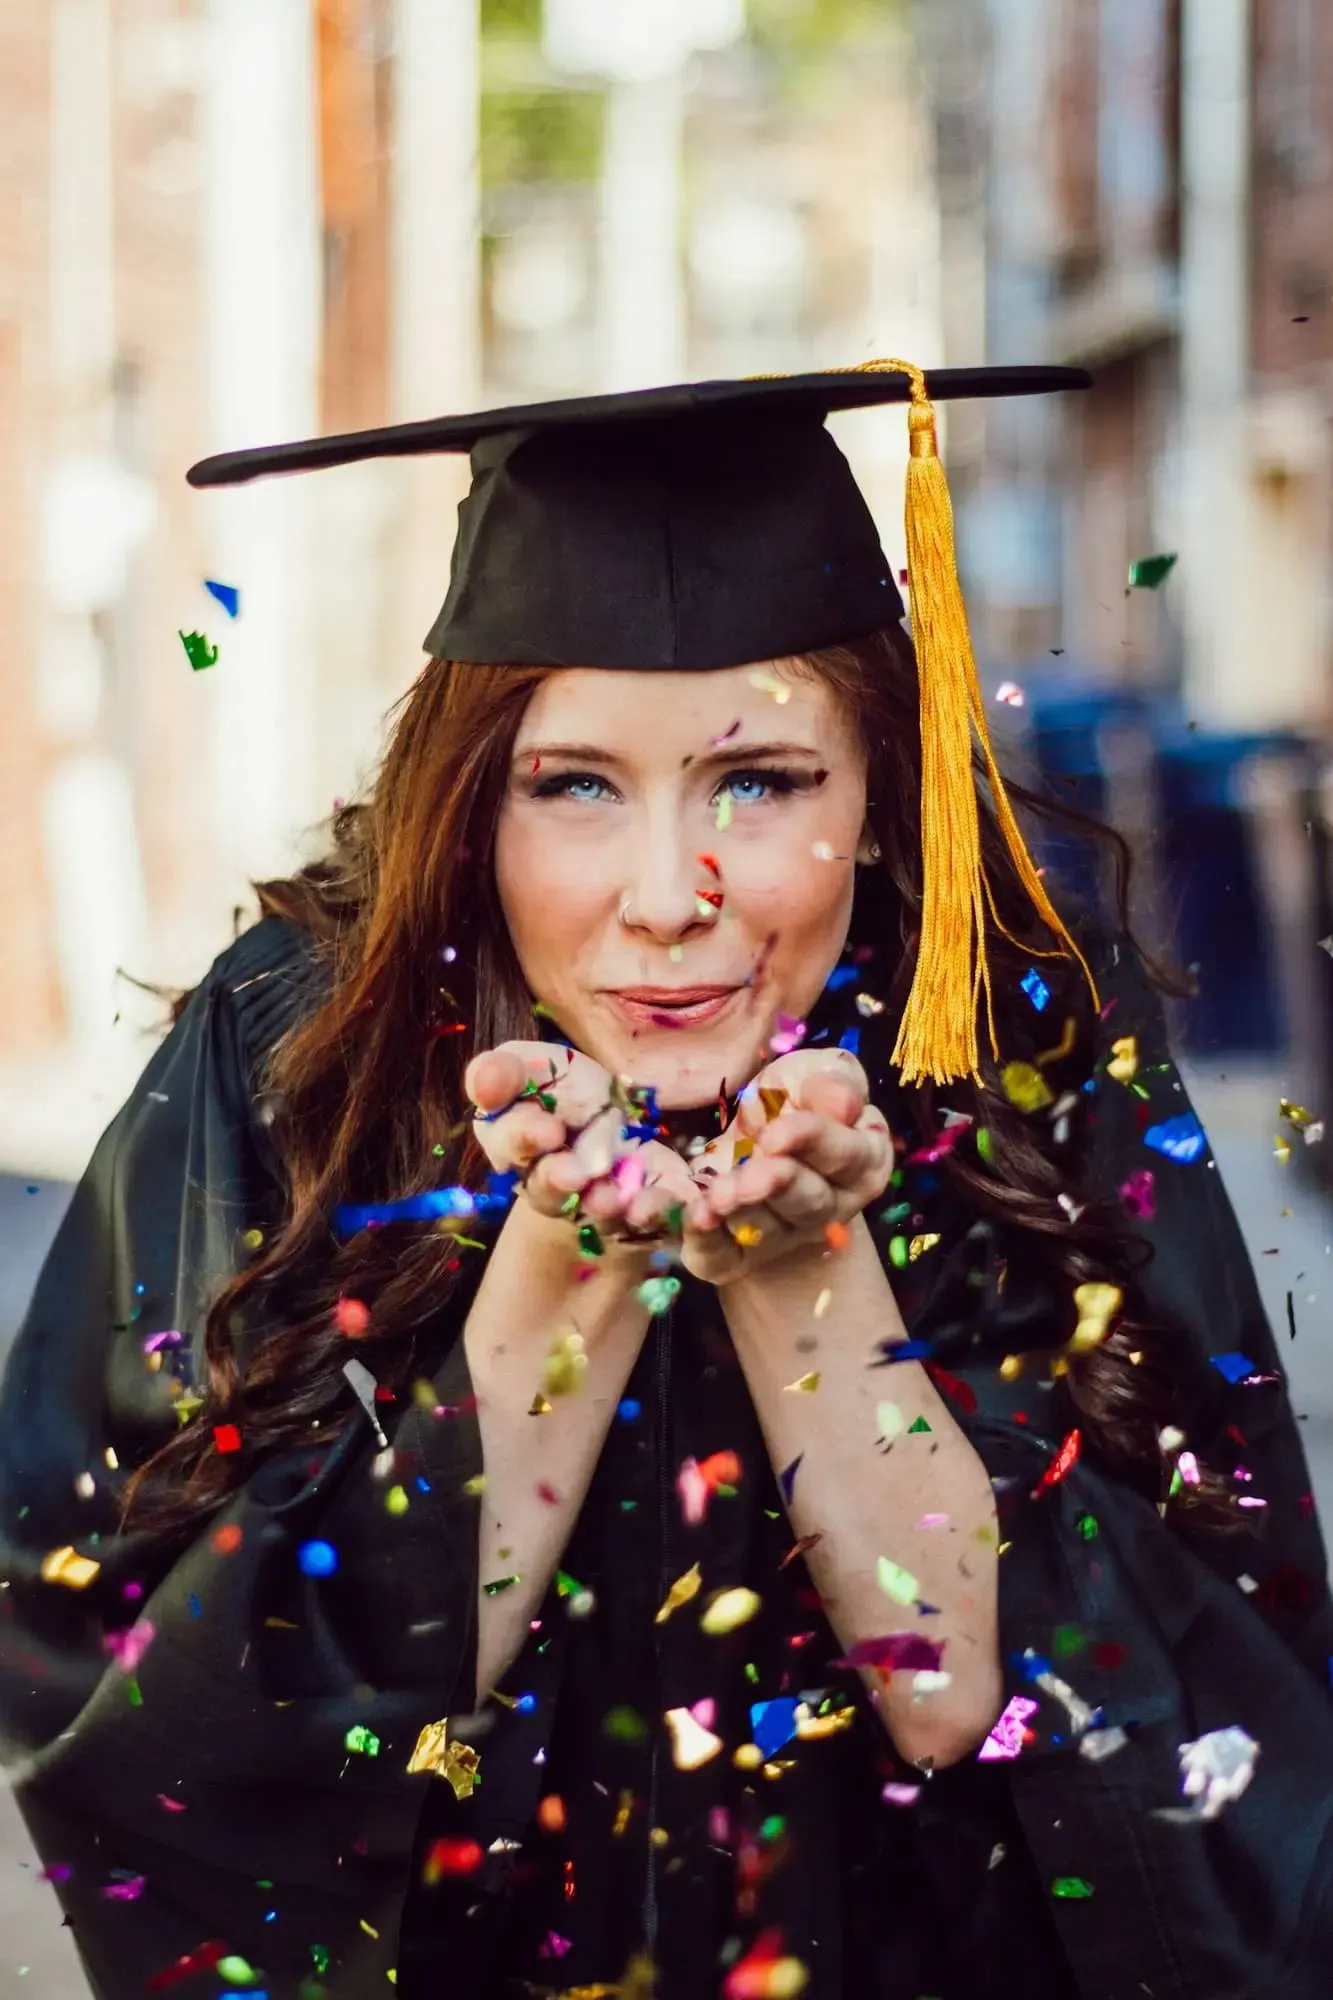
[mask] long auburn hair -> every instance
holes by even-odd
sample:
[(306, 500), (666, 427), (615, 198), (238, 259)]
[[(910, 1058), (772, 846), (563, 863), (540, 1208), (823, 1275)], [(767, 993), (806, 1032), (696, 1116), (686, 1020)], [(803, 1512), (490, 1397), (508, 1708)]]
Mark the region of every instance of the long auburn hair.
[[(336, 812), (331, 852), (293, 877), (256, 885), (262, 911), (306, 926), (326, 961), (327, 994), (271, 1054), (264, 1085), (279, 1109), (272, 1132), (285, 1172), (287, 1207), (283, 1224), (223, 1289), (206, 1317), (203, 1409), (127, 1481), (125, 1523), (177, 1540), (198, 1529), (266, 1456), (282, 1448), (327, 1441), (357, 1414), (341, 1371), (353, 1354), (398, 1398), (431, 1366), (447, 1304), (464, 1280), (458, 1243), (420, 1224), (370, 1229), (339, 1242), (331, 1225), (339, 1201), (392, 1201), (447, 1184), (478, 1185), (486, 1167), (471, 1133), (462, 1075), (473, 1052), (540, 1032), (503, 920), (490, 865), (516, 732), (532, 693), (555, 669), (430, 661), (403, 701), (370, 797)], [(1070, 1306), (1075, 1285), (1106, 1277), (1125, 1288), (1126, 1314), (1099, 1348), (1070, 1360), (1067, 1383), (1086, 1436), (1108, 1461), (1155, 1491), (1160, 1477), (1159, 1428), (1175, 1414), (1175, 1384), (1161, 1344), (1134, 1314), (1134, 1247), (1117, 1207), (1092, 1203), (1073, 1219), (1057, 1198), (1069, 1187), (1069, 1159), (1056, 1159), (1049, 1128), (1013, 1108), (986, 1058), (981, 1083), (955, 1085), (949, 1097), (990, 1131), (990, 1168), (956, 1147), (940, 1168), (973, 1212), (1026, 1234)], [(800, 660), (854, 716), (868, 756), (868, 820), (883, 855), (876, 906), (880, 961), (892, 967), (885, 1020), (896, 1019), (912, 977), (921, 897), (920, 748), (915, 654), (896, 627)], [(989, 935), (1000, 1046), (1019, 1030), (1018, 976), (1047, 940), (1018, 884), (983, 794), (983, 854), (1000, 926)], [(1091, 1074), (1097, 1017), (1078, 966), (1058, 956), (1042, 960), (1055, 1018), (1076, 1024), (1069, 1074)], [(1128, 852), (1118, 834), (1013, 786), (1010, 792), (1032, 811), (1094, 832), (1114, 850), (1121, 922), (1128, 892)], [(1205, 1517), (1227, 1511), (1221, 1481), (1208, 1474), (1183, 1499)], [(352, 1342), (334, 1318), (339, 1299), (356, 1299), (370, 1310), (367, 1329)], [(938, 1130), (933, 1090), (925, 1085), (910, 1094), (923, 1137)], [(220, 1454), (212, 1430), (225, 1422), (238, 1427), (243, 1449)]]

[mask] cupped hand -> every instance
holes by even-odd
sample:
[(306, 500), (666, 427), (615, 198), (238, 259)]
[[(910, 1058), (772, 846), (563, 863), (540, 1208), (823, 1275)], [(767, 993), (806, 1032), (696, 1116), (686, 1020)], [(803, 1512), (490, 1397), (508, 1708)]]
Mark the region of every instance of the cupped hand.
[[(885, 1117), (869, 1100), (868, 1081), (859, 1063), (845, 1050), (802, 1050), (782, 1057), (767, 1067), (744, 1092), (735, 1122), (694, 1168), (695, 1189), (686, 1206), (681, 1254), (687, 1270), (714, 1286), (728, 1283), (802, 1250), (827, 1247), (829, 1224), (847, 1225), (884, 1193), (893, 1170), (894, 1150)], [(754, 1149), (744, 1158), (745, 1141)]]
[(612, 1077), (605, 1069), (578, 1051), (550, 1043), (510, 1041), (474, 1057), (465, 1072), (465, 1088), (477, 1110), (475, 1134), (494, 1172), (519, 1172), (526, 1201), (540, 1214), (554, 1218), (578, 1208), (579, 1218), (591, 1220), (609, 1238), (655, 1238), (665, 1231), (668, 1213), (686, 1200), (693, 1186), (688, 1167), (673, 1150), (659, 1142), (622, 1138), (622, 1127), (634, 1119), (616, 1100)]

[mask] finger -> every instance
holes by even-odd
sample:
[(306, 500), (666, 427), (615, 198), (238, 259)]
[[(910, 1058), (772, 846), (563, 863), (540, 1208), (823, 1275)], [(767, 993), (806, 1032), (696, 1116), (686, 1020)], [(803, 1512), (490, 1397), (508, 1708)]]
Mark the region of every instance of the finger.
[(848, 1126), (854, 1125), (869, 1101), (864, 1074), (857, 1066), (856, 1072), (849, 1070), (822, 1069), (801, 1080), (798, 1102), (800, 1109), (827, 1117)]
[(777, 1177), (776, 1184), (754, 1189), (750, 1205), (759, 1206), (779, 1223), (799, 1233), (821, 1230), (831, 1221), (841, 1220), (848, 1198), (824, 1177), (797, 1162), (788, 1160), (767, 1163)]
[(785, 1114), (759, 1137), (754, 1159), (791, 1158), (818, 1173), (838, 1188), (853, 1188), (882, 1170), (891, 1171), (892, 1151), (887, 1132), (880, 1123), (852, 1128), (811, 1112), (795, 1111)]
[(514, 1045), (486, 1051), (473, 1058), (465, 1070), (464, 1087), (473, 1104), (484, 1112), (496, 1112), (514, 1101), (519, 1095), (532, 1072), (530, 1066), (520, 1055)]
[(563, 1212), (571, 1194), (582, 1195), (588, 1184), (588, 1176), (567, 1148), (540, 1158), (527, 1179), (524, 1192), (529, 1204), (544, 1216), (555, 1217)]
[(474, 1129), (480, 1145), (494, 1171), (503, 1173), (515, 1169), (525, 1174), (543, 1155), (563, 1150), (566, 1145), (566, 1127), (561, 1119), (532, 1101), (518, 1105), (491, 1124), (479, 1123)]

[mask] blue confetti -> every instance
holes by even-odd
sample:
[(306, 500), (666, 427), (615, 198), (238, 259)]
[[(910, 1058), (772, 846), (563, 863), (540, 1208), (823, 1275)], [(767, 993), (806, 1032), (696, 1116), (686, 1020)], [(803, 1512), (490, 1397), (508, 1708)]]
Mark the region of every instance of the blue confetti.
[(839, 1038), (838, 1046), (848, 1051), (855, 1056), (859, 1054), (861, 1030), (854, 1027), (846, 1030)]
[(240, 606), (240, 593), (238, 588), (212, 579), (205, 579), (205, 588), (209, 593), (221, 606), (229, 617), (234, 620), (238, 617)]
[(1206, 1136), (1194, 1112), (1186, 1112), (1147, 1129), (1142, 1138), (1146, 1146), (1179, 1163), (1188, 1164), (1197, 1160), (1207, 1147)]
[(506, 1213), (511, 1206), (520, 1175), (515, 1171), (504, 1174), (490, 1174), (482, 1190), (475, 1194), (461, 1186), (431, 1190), (395, 1201), (369, 1204), (340, 1204), (334, 1212), (335, 1231), (342, 1237), (350, 1237), (369, 1227), (399, 1222), (438, 1220), (443, 1217), (484, 1219)]
[(1256, 1373), (1255, 1364), (1238, 1350), (1223, 1354), (1210, 1356), (1210, 1360), (1228, 1382), (1234, 1385), (1250, 1375)]
[(1021, 988), (1027, 995), (1038, 1012), (1044, 1011), (1051, 998), (1050, 989), (1036, 968), (1029, 969), (1020, 982)]
[(191, 1616), (198, 1619), (201, 1615), (201, 1604), (197, 1594), (191, 1593), (188, 1600)]
[(797, 1701), (796, 1697), (785, 1696), (751, 1704), (750, 1715), (753, 1740), (766, 1758), (771, 1758), (795, 1737)]
[(795, 1476), (805, 1454), (801, 1453), (783, 1470), (780, 1476), (780, 1481), (783, 1498), (785, 1503), (790, 1506)]
[(908, 1340), (896, 1342), (886, 1341), (880, 1344), (882, 1360), (874, 1365), (922, 1360), (930, 1357), (933, 1351), (931, 1343), (923, 1340)]
[(619, 1404), (617, 1414), (620, 1419), (627, 1422), (637, 1421), (641, 1415), (642, 1406), (638, 1400), (633, 1398), (625, 1398)]
[(836, 966), (829, 976), (826, 985), (826, 991), (835, 992), (857, 981), (858, 974), (856, 966)]
[(299, 1567), (307, 1577), (322, 1578), (332, 1575), (338, 1568), (338, 1555), (332, 1544), (324, 1540), (316, 1539), (303, 1544), (298, 1552)]
[(517, 1699), (516, 1708), (518, 1713), (529, 1714), (534, 1712), (537, 1706), (537, 1697), (530, 1693), (526, 1693)]

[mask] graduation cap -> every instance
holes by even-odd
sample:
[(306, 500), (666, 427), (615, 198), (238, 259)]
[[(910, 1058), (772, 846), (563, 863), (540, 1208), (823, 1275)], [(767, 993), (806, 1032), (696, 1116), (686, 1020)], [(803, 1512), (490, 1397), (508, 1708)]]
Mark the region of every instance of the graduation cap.
[(907, 403), (910, 445), (906, 509), (908, 576), (921, 694), (923, 899), (918, 963), (892, 1058), (908, 1083), (928, 1076), (939, 1083), (978, 1074), (978, 1006), (983, 994), (995, 1049), (985, 931), (988, 906), (972, 760), (974, 735), (980, 747), (1002, 836), (1033, 906), (1064, 949), (1081, 959), (1029, 856), (993, 755), (957, 572), (951, 502), (937, 444), (934, 400), (1027, 395), (1091, 386), (1083, 370), (1028, 367), (923, 372), (907, 362), (883, 359), (849, 370), (693, 384), (511, 407), (223, 454), (196, 463), (186, 477), (201, 488), (391, 456), (470, 452), (474, 483), (460, 510), (448, 597), (425, 642), (431, 655), (463, 662), (651, 671), (712, 670), (814, 652), (898, 624), (905, 610), (864, 497), (824, 421), (832, 412), (884, 403)]

